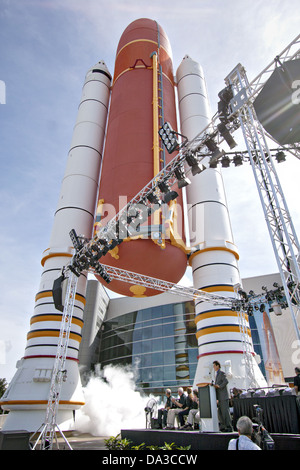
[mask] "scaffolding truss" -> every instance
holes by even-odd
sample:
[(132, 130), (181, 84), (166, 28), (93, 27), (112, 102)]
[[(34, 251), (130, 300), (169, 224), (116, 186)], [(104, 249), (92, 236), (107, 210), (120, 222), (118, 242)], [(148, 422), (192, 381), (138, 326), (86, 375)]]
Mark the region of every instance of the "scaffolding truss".
[(74, 306), (78, 277), (69, 270), (67, 289), (62, 318), (58, 344), (51, 380), (48, 402), (46, 412), (45, 420), (40, 429), (30, 438), (32, 439), (38, 433), (40, 433), (33, 447), (33, 451), (41, 440), (41, 450), (52, 450), (54, 441), (55, 440), (58, 448), (57, 432), (61, 435), (71, 450), (71, 447), (63, 433), (60, 429), (57, 423), (57, 416), (62, 386), (67, 376), (66, 363), (67, 353)]
[(297, 317), (299, 312), (300, 262), (299, 243), (273, 160), (268, 144), (266, 133), (256, 116), (252, 101), (253, 94), (249, 96), (250, 85), (244, 68), (239, 64), (226, 79), (227, 83), (231, 85), (234, 92), (232, 107), (234, 115), (239, 119), (259, 195), (279, 271), (284, 288), (287, 302), (291, 313), (297, 339), (300, 340), (299, 329), (297, 325)]

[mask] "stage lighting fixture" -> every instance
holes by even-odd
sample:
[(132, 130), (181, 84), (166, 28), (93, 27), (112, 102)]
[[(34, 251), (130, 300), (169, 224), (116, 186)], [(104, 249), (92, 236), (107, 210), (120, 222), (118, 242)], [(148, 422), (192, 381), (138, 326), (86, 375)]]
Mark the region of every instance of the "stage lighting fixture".
[(285, 153), (282, 151), (278, 151), (275, 156), (277, 162), (280, 163), (285, 161), (286, 159)]
[(127, 223), (130, 224), (133, 220), (138, 218), (139, 214), (139, 212), (136, 207), (132, 206), (131, 205), (128, 209), (127, 214)]
[(201, 167), (196, 156), (193, 153), (189, 152), (186, 157), (186, 160), (187, 164), (191, 167), (192, 175), (194, 176), (197, 174), (201, 173), (205, 168)]
[(250, 316), (254, 315), (253, 314), (253, 306), (251, 305), (250, 304), (247, 308), (247, 314)]
[(80, 251), (80, 250), (82, 247), (82, 243), (80, 242), (75, 230), (73, 228), (69, 233), (73, 246), (74, 247), (76, 251)]
[(64, 275), (65, 274), (61, 274), (61, 276), (55, 280), (54, 280), (52, 292), (54, 304), (55, 308), (60, 311), (63, 312), (64, 308), (64, 302), (67, 288), (67, 284), (68, 280)]
[(216, 151), (218, 148), (216, 143), (213, 139), (212, 137), (211, 137), (207, 139), (204, 143), (207, 147), (212, 153)]
[(217, 161), (219, 160), (212, 160), (211, 158), (209, 166), (211, 168), (217, 168), (219, 162)]
[(237, 144), (233, 138), (231, 134), (227, 128), (224, 122), (222, 122), (217, 126), (221, 135), (225, 140), (228, 145), (229, 145), (230, 149), (232, 149), (237, 146)]
[(88, 269), (89, 266), (89, 262), (87, 256), (84, 254), (82, 254), (77, 261), (81, 270), (85, 270)]
[(238, 293), (243, 299), (247, 301), (248, 300), (248, 296), (247, 294), (244, 290), (240, 289), (239, 288)]
[(165, 203), (169, 203), (170, 201), (175, 199), (178, 197), (178, 193), (175, 191), (171, 191), (169, 186), (167, 182), (166, 181), (162, 181), (158, 183), (159, 190), (160, 189), (164, 194), (164, 201)]
[(139, 209), (138, 218), (141, 224), (147, 220), (150, 215), (151, 215), (152, 211), (151, 207), (147, 206), (145, 200), (143, 200), (143, 201), (139, 203)]
[(167, 182), (165, 181), (160, 181), (162, 182), (158, 182), (158, 186), (161, 192), (166, 193), (168, 193), (170, 190), (170, 188)]
[(225, 151), (219, 149), (216, 143), (213, 139), (214, 138), (209, 138), (204, 142), (207, 147), (210, 152), (211, 150), (210, 168), (216, 168), (218, 161), (221, 157), (225, 155)]
[(123, 241), (119, 239), (115, 239), (117, 240), (113, 240), (109, 245), (109, 250), (111, 250), (115, 248), (117, 246)]
[(138, 212), (137, 208), (133, 205), (131, 205), (128, 209), (127, 211), (128, 217), (134, 218), (138, 216)]
[(178, 193), (175, 191), (169, 191), (169, 192), (165, 194), (164, 198), (164, 202), (167, 204), (171, 201), (177, 198), (178, 197)]
[(190, 183), (191, 185), (191, 181), (186, 177), (182, 166), (175, 168), (174, 174), (177, 179), (178, 188), (180, 189), (189, 185)]
[(109, 247), (107, 244), (106, 247), (105, 245), (101, 251), (102, 256), (105, 256), (109, 251)]
[(179, 145), (179, 143), (175, 135), (175, 131), (172, 129), (171, 125), (167, 122), (165, 122), (163, 126), (159, 130), (159, 134), (163, 143), (167, 150), (170, 155)]
[(229, 112), (229, 106), (230, 102), (233, 97), (233, 93), (231, 84), (223, 89), (218, 93), (218, 98), (219, 96), (220, 100), (218, 103), (218, 111), (220, 115), (221, 113), (221, 119), (227, 119), (227, 116)]
[(77, 261), (73, 261), (73, 263), (68, 266), (69, 270), (79, 278), (81, 274), (81, 271), (79, 265), (75, 262)]
[(241, 154), (235, 154), (233, 158), (233, 162), (236, 167), (239, 166), (241, 166), (243, 163), (243, 158)]
[(160, 205), (161, 203), (160, 199), (153, 193), (149, 193), (146, 197), (151, 204), (156, 204)]
[(221, 150), (218, 148), (212, 153), (211, 158), (213, 161), (218, 160), (223, 156), (225, 155), (225, 151), (223, 150)]
[[(91, 247), (92, 252), (94, 252), (99, 253), (100, 249), (100, 248), (95, 242)], [(101, 243), (101, 241), (99, 238), (99, 242)]]
[(221, 164), (223, 168), (228, 168), (230, 165), (230, 158), (227, 156), (225, 154), (221, 160)]
[(271, 304), (271, 308), (273, 309), (275, 315), (278, 316), (282, 315), (282, 310), (280, 304), (276, 301), (275, 301)]

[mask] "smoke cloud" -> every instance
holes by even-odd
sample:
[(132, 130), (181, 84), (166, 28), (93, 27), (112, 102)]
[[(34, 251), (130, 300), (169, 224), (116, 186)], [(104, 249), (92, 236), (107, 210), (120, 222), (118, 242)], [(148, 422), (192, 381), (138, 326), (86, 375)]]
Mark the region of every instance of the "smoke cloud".
[(92, 376), (84, 389), (85, 405), (76, 414), (75, 426), (77, 431), (83, 433), (89, 433), (95, 436), (115, 436), (120, 433), (121, 429), (144, 429), (146, 425), (145, 413), (144, 409), (150, 397), (143, 395), (135, 389), (134, 373), (132, 369), (115, 366), (106, 366), (102, 371)]

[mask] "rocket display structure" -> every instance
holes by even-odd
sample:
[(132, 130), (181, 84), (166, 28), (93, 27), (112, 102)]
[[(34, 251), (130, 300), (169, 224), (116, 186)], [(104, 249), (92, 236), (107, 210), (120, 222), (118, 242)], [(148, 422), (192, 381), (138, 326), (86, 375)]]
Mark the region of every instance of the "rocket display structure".
[[(10, 411), (3, 430), (24, 429), (35, 432), (44, 421), (49, 392), (51, 376), (57, 348), (62, 313), (55, 309), (52, 292), (53, 284), (74, 253), (69, 234), (72, 229), (89, 239), (113, 217), (150, 181), (154, 178), (175, 155), (166, 154), (159, 139), (158, 130), (166, 120), (177, 130), (176, 85), (178, 90), (181, 132), (191, 140), (209, 123), (210, 115), (202, 69), (187, 56), (177, 70), (177, 85), (174, 81), (171, 48), (166, 34), (155, 20), (141, 19), (129, 24), (121, 37), (117, 50), (113, 81), (104, 63), (100, 62), (87, 72), (75, 127), (49, 245), (42, 258), (43, 272), (27, 339), (24, 357), (19, 361), (15, 375), (0, 403), (3, 409)], [(208, 169), (194, 177), (187, 191), (189, 223), (193, 252), (189, 257), (195, 288), (232, 296), (233, 286), (240, 281), (237, 263), (238, 253), (233, 241), (226, 199), (221, 175), (219, 169)], [(174, 187), (178, 197), (171, 198), (142, 225), (138, 231), (129, 234), (100, 261), (106, 264), (174, 283), (179, 282), (186, 270), (189, 251), (186, 246), (184, 232), (183, 201), (180, 188)], [(219, 360), (236, 386), (245, 389), (246, 378), (237, 313), (202, 302), (195, 305), (199, 358), (194, 385), (198, 386), (211, 380), (210, 365), (215, 360)], [(65, 430), (72, 428), (74, 411), (84, 404), (78, 368), (78, 355), (85, 303), (86, 275), (82, 274), (79, 278), (67, 356), (67, 375), (61, 393), (57, 424)], [(113, 280), (108, 288), (126, 296), (141, 297), (159, 294), (156, 290)]]
[[(239, 254), (233, 238), (223, 181), (220, 168), (209, 168), (193, 177), (192, 184), (186, 187), (191, 247), (189, 262), (192, 268), (194, 288), (216, 293), (224, 297), (235, 297), (235, 285), (241, 285), (240, 275), (238, 265)], [(203, 386), (214, 380), (212, 362), (217, 359), (228, 376), (230, 387), (247, 388), (251, 385), (249, 374), (246, 367), (244, 352), (244, 341), (248, 344), (256, 386), (266, 386), (266, 382), (262, 375), (255, 357), (249, 323), (246, 315), (246, 340), (242, 335), (238, 313), (223, 307), (195, 301), (195, 320), (197, 329), (198, 351), (198, 362), (194, 382), (195, 387)], [(211, 116), (203, 70), (197, 62), (186, 55), (176, 72), (177, 82), (180, 120), (181, 124), (181, 132), (191, 140), (209, 125)]]
[[(39, 290), (35, 299), (34, 314), (31, 319), (24, 356), (17, 364), (17, 370), (6, 392), (1, 399), (2, 409), (10, 411), (5, 422), (3, 430), (23, 429), (35, 432), (44, 421), (49, 395), (51, 377), (59, 338), (62, 313), (55, 308), (52, 294), (53, 282), (60, 274), (62, 269), (71, 259), (73, 251), (69, 234), (70, 230), (75, 229), (77, 233), (88, 237), (92, 236), (101, 162), (103, 149), (110, 92), (111, 77), (104, 62), (99, 62), (87, 72), (83, 88), (66, 167), (54, 221), (49, 247), (44, 253), (41, 263), (43, 267)], [(73, 411), (80, 408), (84, 403), (78, 367), (78, 354), (81, 336), (87, 276), (83, 273), (78, 281), (66, 363), (67, 375), (61, 391), (57, 424), (67, 430), (73, 422)]]
[[(150, 181), (155, 177), (176, 154), (167, 154), (159, 140), (158, 130), (167, 120), (176, 131), (177, 127), (175, 92), (171, 47), (165, 32), (157, 22), (149, 19), (139, 19), (130, 24), (122, 34), (117, 48), (103, 163), (101, 175), (95, 230), (104, 225), (117, 213)], [(130, 235), (121, 237), (122, 243), (106, 254), (102, 259), (104, 264), (135, 272), (174, 283), (178, 283), (186, 271), (186, 248), (184, 238), (184, 224), (181, 191), (175, 188), (179, 196), (149, 217), (139, 230)], [(142, 297), (158, 294), (156, 290), (137, 285), (130, 285), (121, 281), (112, 280), (109, 286), (111, 290), (127, 296)]]

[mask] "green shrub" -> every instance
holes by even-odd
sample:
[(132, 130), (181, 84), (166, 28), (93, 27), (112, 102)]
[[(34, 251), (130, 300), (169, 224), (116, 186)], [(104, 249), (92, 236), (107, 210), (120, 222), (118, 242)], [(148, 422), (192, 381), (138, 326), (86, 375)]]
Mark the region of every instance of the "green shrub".
[(190, 450), (190, 446), (178, 446), (174, 443), (169, 444), (165, 442), (163, 446), (154, 446), (156, 445), (145, 446), (145, 442), (138, 445), (132, 445), (132, 442), (125, 438), (121, 440), (120, 433), (115, 437), (111, 437), (104, 440), (106, 447), (110, 450), (167, 450)]
[(119, 434), (115, 437), (111, 437), (109, 438), (104, 440), (105, 444), (106, 447), (110, 450), (130, 450), (131, 448), (131, 442), (127, 439), (122, 439), (120, 438), (120, 434)]

